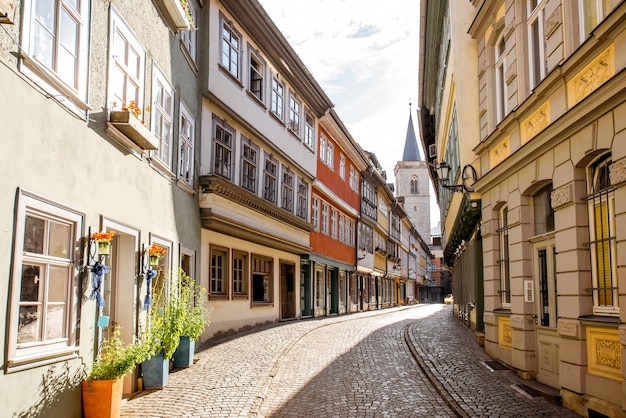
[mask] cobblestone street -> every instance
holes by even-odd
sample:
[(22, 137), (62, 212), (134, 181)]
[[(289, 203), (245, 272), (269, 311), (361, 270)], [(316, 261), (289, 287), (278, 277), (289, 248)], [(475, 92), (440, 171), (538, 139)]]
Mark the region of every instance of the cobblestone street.
[(452, 316), (450, 305), (415, 305), (343, 316), (269, 325), (207, 344), (196, 354), (198, 362), (188, 369), (175, 370), (169, 377), (169, 384), (162, 390), (142, 392), (123, 405), (122, 417), (429, 417), (576, 417), (574, 413), (548, 402), (544, 397), (529, 397), (512, 385), (527, 383), (508, 370), (492, 371), (481, 362), (489, 359), (475, 342), (470, 331)]

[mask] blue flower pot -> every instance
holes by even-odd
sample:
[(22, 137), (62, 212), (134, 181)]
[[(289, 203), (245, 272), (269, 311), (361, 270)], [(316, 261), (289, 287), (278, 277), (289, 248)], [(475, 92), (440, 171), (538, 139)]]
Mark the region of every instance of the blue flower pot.
[(173, 356), (174, 363), (174, 367), (188, 367), (193, 364), (195, 349), (195, 340), (192, 340), (188, 337), (180, 336), (180, 342)]
[(163, 351), (159, 353), (159, 354), (150, 358), (142, 363), (142, 368), (143, 384), (145, 389), (163, 388), (168, 382), (169, 364), (169, 360), (164, 359)]

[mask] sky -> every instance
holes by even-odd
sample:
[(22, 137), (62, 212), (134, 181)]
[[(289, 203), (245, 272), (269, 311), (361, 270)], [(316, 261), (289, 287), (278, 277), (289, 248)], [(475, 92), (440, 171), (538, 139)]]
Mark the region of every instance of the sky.
[[(259, 0), (263, 7), (335, 106), (335, 110), (348, 129), (351, 135), (364, 149), (375, 154), (387, 174), (388, 182), (394, 182), (393, 170), (396, 164), (402, 157), (409, 119), (411, 114), (421, 155), (424, 159), (417, 118), (419, 47), (419, 2), (414, 0)], [(431, 225), (435, 226), (439, 218), (437, 205), (431, 202)], [(434, 193), (431, 189), (431, 201), (435, 202)]]

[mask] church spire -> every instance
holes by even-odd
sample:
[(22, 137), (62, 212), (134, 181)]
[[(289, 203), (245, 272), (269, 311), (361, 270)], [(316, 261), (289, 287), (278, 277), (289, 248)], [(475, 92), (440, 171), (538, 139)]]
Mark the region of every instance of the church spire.
[(410, 108), (409, 119), (404, 149), (402, 161), (422, 161), (418, 147), (414, 128), (411, 115), (411, 103), (409, 104)]

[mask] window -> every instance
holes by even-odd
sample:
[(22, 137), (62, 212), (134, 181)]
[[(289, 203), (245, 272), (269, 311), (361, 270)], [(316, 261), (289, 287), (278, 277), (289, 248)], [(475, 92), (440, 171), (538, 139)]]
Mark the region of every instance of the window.
[(345, 181), (346, 175), (346, 160), (344, 155), (342, 154), (340, 154), (340, 158), (339, 173), (340, 178)]
[(302, 219), (307, 220), (308, 193), (308, 185), (305, 180), (299, 177), (298, 180), (297, 208), (296, 215)]
[(293, 212), (294, 176), (293, 172), (286, 167), (283, 166), (282, 187), (281, 195), (282, 201), (282, 208), (290, 212)]
[(180, 262), (179, 266), (186, 274), (192, 278), (195, 278), (195, 251), (191, 248), (181, 245), (180, 244), (179, 251), (179, 262)]
[(334, 240), (338, 238), (338, 228), (337, 230), (338, 224), (338, 214), (337, 210), (333, 208), (331, 212), (331, 236)]
[(554, 231), (554, 210), (552, 209), (550, 197), (552, 189), (551, 184), (542, 189), (536, 194), (533, 197), (533, 205), (534, 231), (535, 235), (541, 234)]
[(509, 240), (508, 211), (508, 207), (505, 207), (500, 210), (499, 222), (500, 252), (500, 263), (501, 285), (501, 289), (500, 289), (502, 301), (502, 307), (510, 308), (511, 298), (510, 277)]
[[(145, 69), (145, 52), (144, 48), (113, 8), (111, 14), (111, 36), (110, 43), (108, 100), (110, 105), (110, 109), (119, 109), (130, 104), (131, 101), (135, 102), (138, 109), (143, 110), (144, 73)], [(138, 119), (143, 119), (141, 113)]]
[(272, 268), (272, 261), (273, 260), (259, 257), (252, 257), (252, 303), (269, 303), (273, 302), (273, 291)]
[(330, 234), (329, 233), (329, 211), (330, 209), (328, 204), (324, 202), (322, 204), (322, 213), (321, 228), (321, 232), (326, 235)]
[(323, 269), (315, 269), (315, 308), (323, 308), (325, 305), (325, 275)]
[(334, 144), (329, 141), (327, 143), (326, 162), (326, 164), (331, 170), (334, 169)]
[(617, 253), (615, 211), (615, 195), (609, 174), (609, 167), (612, 161), (609, 155), (597, 161), (588, 168), (587, 181), (589, 195), (587, 195), (589, 219), (590, 245), (593, 285), (594, 314), (619, 314), (618, 302)]
[(495, 46), (495, 82), (496, 118), (496, 122), (499, 123), (506, 116), (506, 92), (505, 69), (506, 67), (505, 62), (506, 48), (504, 36), (501, 33)]
[(22, 43), (21, 47), (30, 58), (24, 59), (23, 71), (54, 94), (58, 92), (67, 97), (81, 110), (86, 110), (88, 69), (90, 1), (62, 0), (33, 1), (23, 2), (24, 14)]
[(232, 133), (221, 126), (215, 124), (214, 153), (214, 173), (230, 180), (231, 178), (231, 167), (232, 145)]
[(319, 156), (320, 160), (325, 163), (326, 161), (327, 141), (326, 137), (322, 134), (321, 133), (320, 137)]
[(211, 248), (210, 282), (210, 296), (218, 295), (227, 296), (228, 288), (228, 250), (220, 248)]
[(315, 136), (314, 121), (313, 117), (306, 111), (305, 117), (304, 140), (305, 145), (311, 149), (313, 149), (314, 139)]
[(367, 181), (362, 181), (362, 202), (361, 209), (363, 213), (372, 219), (377, 220), (377, 191), (373, 184)]
[(353, 166), (350, 166), (350, 187), (353, 191), (358, 192), (358, 185), (359, 181), (358, 178), (358, 174), (356, 170)]
[(346, 229), (345, 231), (346, 218), (344, 214), (340, 214), (339, 219), (339, 241), (342, 242), (346, 242)]
[(340, 271), (339, 274), (339, 305), (343, 307), (344, 306), (346, 305), (347, 296), (346, 293), (346, 272), (344, 271)]
[(284, 94), (284, 85), (278, 80), (278, 76), (274, 75), (272, 78), (272, 86), (271, 105), (270, 110), (278, 119), (283, 120)]
[(185, 104), (181, 100), (180, 105), (179, 128), (179, 165), (178, 170), (180, 179), (184, 181), (189, 186), (193, 187), (194, 165), (194, 149), (195, 127), (195, 121)]
[(152, 116), (152, 131), (159, 142), (159, 148), (155, 153), (160, 160), (169, 168), (171, 168), (171, 150), (173, 129), (172, 122), (174, 110), (173, 107), (173, 98), (174, 92), (172, 87), (158, 68), (153, 64), (152, 104), (151, 110)]
[(579, 4), (581, 24), (581, 42), (584, 41), (591, 32), (611, 11), (611, 0), (579, 0)]
[(312, 202), (312, 224), (314, 225), (315, 229), (319, 231), (320, 229), (320, 206), (321, 202), (319, 198), (313, 197)]
[(264, 180), (264, 198), (272, 203), (276, 203), (277, 185), (277, 163), (268, 156), (265, 161)]
[(265, 67), (264, 63), (257, 53), (250, 48), (249, 60), (250, 64), (249, 73), (249, 90), (255, 98), (256, 97), (259, 101), (263, 102), (264, 98), (264, 89)]
[(240, 36), (235, 30), (233, 25), (222, 16), (221, 15), (222, 21), (221, 32), (221, 66), (231, 75), (236, 79), (239, 80), (240, 76), (239, 72), (240, 58)]
[(418, 180), (417, 176), (413, 175), (410, 181), (410, 194), (414, 194), (414, 195), (419, 193)]
[(257, 172), (258, 148), (254, 144), (248, 143), (244, 143), (242, 153), (242, 168), (241, 166), (242, 173), (241, 186), (246, 189), (256, 194), (257, 186)]
[[(181, 43), (183, 46), (192, 62), (195, 63), (196, 59), (197, 32), (193, 27), (188, 30), (184, 30), (180, 32), (181, 39)], [(191, 0), (186, 1), (187, 6), (187, 10), (192, 19), (192, 27), (198, 20), (195, 6)]]
[(79, 284), (76, 275), (76, 264), (83, 219), (82, 215), (20, 192), (18, 197), (14, 243), (11, 303), (8, 351), (8, 368), (18, 368), (30, 362), (45, 360), (52, 362), (75, 351)]
[(290, 95), (289, 106), (289, 129), (294, 133), (299, 136), (300, 134), (300, 111), (301, 107), (300, 100), (299, 102), (293, 93)]
[(545, 52), (545, 43), (544, 24), (545, 18), (544, 13), (545, 0), (527, 0), (528, 14), (527, 24), (528, 28), (529, 55), (530, 87), (532, 89), (536, 87), (546, 74), (547, 68), (547, 62)]
[(233, 281), (233, 297), (247, 297), (248, 291), (248, 257), (247, 253), (238, 251), (233, 251), (232, 273)]
[(397, 238), (397, 239), (401, 239), (401, 232), (400, 219), (398, 215), (394, 213), (391, 213), (391, 226), (390, 230), (391, 236)]
[(346, 239), (345, 243), (350, 246), (353, 247), (355, 246), (355, 223), (352, 219), (346, 218)]

